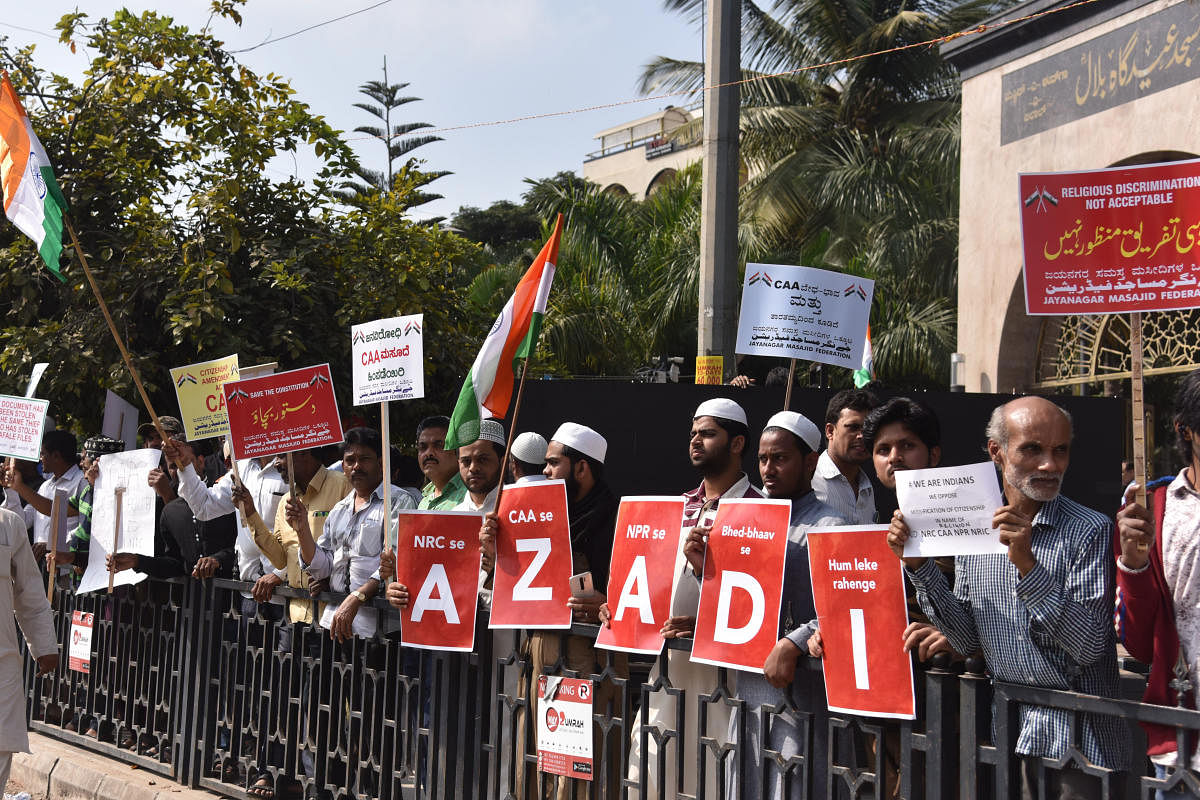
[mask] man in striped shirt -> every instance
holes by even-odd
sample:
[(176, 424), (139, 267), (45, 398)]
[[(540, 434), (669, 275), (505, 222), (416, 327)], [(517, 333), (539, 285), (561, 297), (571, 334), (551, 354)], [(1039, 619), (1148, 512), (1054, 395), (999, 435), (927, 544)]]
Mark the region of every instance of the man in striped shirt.
[[(931, 559), (902, 557), (909, 530), (898, 510), (890, 523), (889, 545), (904, 562), (923, 609), (959, 653), (970, 653), (981, 647), (994, 680), (1115, 698), (1118, 676), (1112, 620), (1114, 564), (1110, 548), (1112, 524), (1109, 519), (1059, 494), (1070, 453), (1073, 426), (1067, 412), (1042, 397), (1025, 397), (995, 409), (987, 427), (988, 453), (1001, 472), (1006, 505), (996, 510), (992, 521), (1008, 554), (964, 555), (956, 557), (954, 590)], [(1020, 724), (1015, 751), (1021, 755), (1025, 797), (1036, 797), (1037, 757), (1057, 759), (1076, 747), (1094, 766), (1123, 771), (1128, 765), (1128, 733), (1122, 719), (1082, 713), (1073, 732), (1073, 712), (1027, 705), (1019, 707)], [(1101, 790), (1098, 779), (1070, 766), (1046, 778), (1053, 797), (1099, 797)]]

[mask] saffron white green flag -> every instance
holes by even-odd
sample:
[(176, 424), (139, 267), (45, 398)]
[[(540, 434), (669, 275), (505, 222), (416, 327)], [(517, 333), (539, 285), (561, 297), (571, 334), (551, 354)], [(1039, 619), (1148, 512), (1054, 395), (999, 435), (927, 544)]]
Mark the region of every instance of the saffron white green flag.
[(868, 323), (862, 358), (862, 365), (860, 369), (856, 370), (852, 373), (853, 380), (857, 388), (861, 388), (876, 378), (873, 363), (873, 352), (869, 325)]
[(564, 218), (559, 214), (553, 233), (518, 284), (485, 340), (463, 385), (449, 424), (445, 445), (446, 449), (453, 449), (470, 444), (478, 439), (481, 419), (506, 416), (513, 392), (518, 358), (528, 358), (535, 348), (554, 275)]
[(7, 72), (3, 72), (0, 81), (0, 183), (3, 187), (5, 214), (19, 229), (33, 240), (43, 261), (55, 276), (65, 281), (59, 270), (63, 236), (63, 218), (66, 207), (66, 201), (55, 179), (47, 154), (34, 133), (31, 123), (11, 83)]

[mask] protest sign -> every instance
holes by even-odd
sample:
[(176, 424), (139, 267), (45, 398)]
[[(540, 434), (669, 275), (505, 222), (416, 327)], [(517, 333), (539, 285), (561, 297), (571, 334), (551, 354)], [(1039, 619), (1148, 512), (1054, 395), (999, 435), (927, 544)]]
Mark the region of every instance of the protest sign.
[(696, 356), (695, 385), (723, 385), (723, 356), (718, 355), (714, 356)]
[(504, 486), (498, 511), (499, 531), (497, 538), (490, 628), (545, 628), (563, 629), (571, 627), (572, 613), (568, 605), (572, 560), (565, 482), (560, 479), (529, 484)]
[(428, 649), (470, 652), (473, 648), (481, 559), (478, 541), (482, 520), (482, 514), (460, 511), (400, 511), (397, 522), (396, 580), (409, 589), (409, 606), (400, 610), (402, 643), (406, 646)]
[(1005, 504), (999, 486), (995, 465), (990, 461), (966, 466), (897, 471), (895, 475), (898, 504), (911, 533), (904, 549), (905, 557), (933, 557), (965, 554), (1008, 553), (1007, 547), (999, 542), (998, 533), (992, 526), (994, 511)]
[(91, 612), (72, 611), (71, 636), (68, 649), (68, 663), (69, 669), (85, 674), (90, 674), (91, 644), (94, 616)]
[(32, 461), (40, 460), (41, 443), (49, 401), (39, 399), (0, 395), (0, 456)]
[(27, 398), (33, 398), (42, 377), (48, 366), (48, 362), (40, 362), (34, 364), (31, 373), (31, 377), (24, 396)]
[(590, 680), (543, 676), (538, 680), (538, 771), (586, 780), (593, 780), (593, 725), (592, 720), (593, 686)]
[(223, 383), (239, 380), (238, 356), (234, 354), (223, 358), (170, 369), (171, 380), (175, 388), (181, 418), (188, 441), (226, 435), (229, 431), (225, 399), (222, 389)]
[(1021, 174), (1019, 178), (1027, 314), (1034, 315), (1098, 314), (1200, 308), (1200, 270), (1195, 249), (1200, 242), (1200, 160), (1169, 163), (1075, 172)]
[(887, 545), (888, 528), (883, 526), (852, 526), (808, 531), (811, 582), (824, 650), (823, 666), (829, 710), (872, 716), (915, 719), (915, 695), (911, 659), (903, 649), (903, 633), (909, 623), (902, 565)]
[(137, 408), (110, 390), (106, 390), (106, 396), (101, 430), (102, 434), (116, 440), (124, 442), (126, 450), (137, 449), (137, 433), (139, 414)]
[[(76, 592), (82, 593), (107, 587), (109, 579), (105, 558), (112, 552), (123, 552), (154, 556), (155, 494), (148, 482), (149, 471), (159, 466), (163, 454), (158, 449), (140, 449), (132, 451), (102, 455), (99, 460), (99, 474), (93, 490), (91, 535), (87, 567)], [(113, 585), (131, 585), (146, 579), (146, 574), (126, 569), (113, 577)]]
[(778, 625), (791, 506), (790, 501), (779, 499), (726, 499), (720, 503), (708, 540), (691, 661), (762, 673), (764, 663), (778, 639)]
[(352, 326), (352, 367), (353, 401), (356, 405), (424, 397), (423, 370), (423, 343), (422, 334), (423, 314), (377, 320)]
[(607, 591), (611, 616), (609, 625), (601, 627), (596, 642), (597, 647), (636, 653), (653, 654), (660, 652), (664, 641), (659, 632), (670, 613), (675, 561), (682, 529), (684, 502), (683, 497), (638, 497), (622, 497), (618, 511)]
[(736, 353), (801, 359), (857, 369), (861, 364), (872, 300), (874, 284), (872, 280), (830, 271), (798, 266), (747, 264), (736, 344)]
[(328, 363), (315, 366), (226, 383), (224, 387), (231, 445), (236, 459), (273, 455), (332, 444), (340, 444), (343, 436)]

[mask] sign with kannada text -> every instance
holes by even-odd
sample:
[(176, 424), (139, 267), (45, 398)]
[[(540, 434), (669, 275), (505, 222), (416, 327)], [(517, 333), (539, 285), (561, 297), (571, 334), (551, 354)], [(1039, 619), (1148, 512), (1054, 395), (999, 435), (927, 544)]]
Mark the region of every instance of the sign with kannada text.
[(409, 589), (409, 605), (400, 610), (402, 644), (424, 649), (470, 652), (473, 648), (481, 561), (479, 534), (483, 518), (481, 514), (461, 511), (430, 511), (406, 510), (399, 513), (397, 523), (396, 580)]
[(91, 645), (94, 617), (92, 612), (72, 611), (71, 636), (68, 649), (68, 663), (69, 669), (85, 674), (90, 674)]
[(351, 327), (353, 399), (355, 405), (424, 397), (423, 362), (422, 314), (377, 320)]
[(572, 556), (565, 484), (563, 480), (549, 480), (529, 484), (505, 486), (500, 501), (490, 628), (522, 628), (565, 629), (571, 627), (572, 613), (566, 602), (570, 597), (570, 578), (572, 574)]
[(872, 301), (874, 282), (868, 279), (836, 272), (800, 266), (746, 264), (737, 337), (736, 353), (800, 359), (857, 369), (861, 366)]
[(761, 673), (766, 659), (777, 642), (791, 503), (783, 499), (724, 499), (720, 504), (708, 538), (691, 661)]
[(887, 526), (850, 526), (809, 530), (807, 538), (814, 600), (821, 632), (827, 703), (830, 710), (870, 716), (915, 719), (915, 696), (911, 658), (903, 648), (903, 633), (909, 623), (902, 565), (887, 545)]
[(627, 497), (621, 499), (617, 516), (609, 578), (606, 594), (610, 611), (610, 623), (601, 627), (596, 642), (596, 647), (645, 654), (658, 654), (665, 642), (659, 631), (670, 615), (675, 562), (681, 534), (685, 500), (681, 497)]
[(328, 363), (314, 366), (227, 383), (224, 388), (232, 448), (236, 459), (275, 455), (309, 448), (342, 443), (343, 435)]
[(239, 380), (238, 357), (235, 353), (227, 357), (170, 369), (170, 374), (175, 390), (186, 437), (190, 441), (225, 435), (229, 432), (225, 397), (222, 391), (223, 383)]
[(49, 401), (40, 399), (0, 395), (0, 457), (8, 457), (37, 462), (40, 458), (42, 437)]
[(967, 554), (1008, 553), (1007, 547), (1000, 542), (998, 531), (991, 526), (995, 511), (1005, 504), (1000, 489), (995, 465), (990, 461), (966, 466), (896, 471), (895, 476), (898, 505), (911, 532), (903, 550), (906, 557), (934, 557)]
[(1197, 264), (1200, 242), (1200, 160), (1077, 172), (1021, 174), (1019, 178), (1026, 302), (1029, 315), (1100, 314), (1176, 310), (1200, 307), (1200, 268)]
[(593, 773), (593, 683), (589, 680), (541, 675), (538, 680), (538, 771), (591, 781)]

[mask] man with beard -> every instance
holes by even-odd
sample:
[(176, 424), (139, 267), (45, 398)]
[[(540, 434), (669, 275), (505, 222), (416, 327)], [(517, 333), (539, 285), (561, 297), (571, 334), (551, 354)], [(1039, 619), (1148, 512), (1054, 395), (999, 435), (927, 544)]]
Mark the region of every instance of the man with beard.
[(457, 453), (444, 447), (450, 419), (444, 416), (433, 416), (422, 419), (417, 428), (416, 443), (420, 469), (428, 481), (422, 492), (423, 497), (418, 506), (421, 510), (441, 510), (452, 509), (462, 501), (466, 494), (466, 488), (460, 475)]
[[(1112, 619), (1114, 562), (1110, 548), (1111, 520), (1060, 495), (1061, 482), (1069, 461), (1073, 427), (1068, 413), (1044, 398), (1027, 396), (995, 409), (987, 426), (988, 453), (1001, 472), (1006, 505), (996, 510), (992, 521), (1008, 553), (956, 556), (954, 589), (930, 559), (902, 557), (909, 530), (899, 510), (893, 515), (888, 540), (916, 587), (921, 606), (959, 653), (972, 653), (981, 647), (994, 680), (1115, 698), (1118, 676)], [(1037, 797), (1038, 757), (1060, 759), (1074, 742), (1094, 765), (1123, 771), (1128, 765), (1128, 735), (1123, 721), (1109, 716), (1079, 714), (1079, 742), (1073, 741), (1073, 712), (1026, 705), (1019, 707), (1020, 729), (1015, 751), (1021, 755), (1025, 797)], [(1053, 797), (1097, 797), (1101, 792), (1099, 780), (1071, 766), (1045, 778)]]
[(828, 505), (852, 525), (871, 524), (875, 519), (875, 498), (870, 479), (863, 468), (871, 461), (871, 456), (863, 440), (863, 428), (866, 417), (879, 403), (874, 394), (862, 390), (843, 390), (834, 395), (827, 405), (825, 431), (829, 446), (820, 456), (812, 482), (817, 498)]

